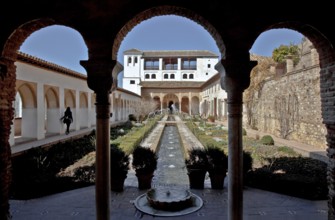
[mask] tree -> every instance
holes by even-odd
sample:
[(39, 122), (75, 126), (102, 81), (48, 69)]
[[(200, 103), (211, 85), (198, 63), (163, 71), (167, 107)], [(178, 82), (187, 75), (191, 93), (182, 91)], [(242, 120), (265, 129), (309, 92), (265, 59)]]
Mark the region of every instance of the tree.
[(139, 122), (141, 122), (145, 119), (148, 114), (155, 111), (157, 107), (157, 103), (152, 99), (142, 99), (137, 105), (134, 109), (135, 110), (134, 114)]
[(281, 45), (273, 50), (272, 55), (273, 60), (277, 62), (282, 63), (286, 61), (288, 55), (291, 55), (293, 60), (293, 63), (296, 64), (299, 62), (300, 58), (300, 50), (298, 46), (292, 43), (289, 44), (291, 45)]

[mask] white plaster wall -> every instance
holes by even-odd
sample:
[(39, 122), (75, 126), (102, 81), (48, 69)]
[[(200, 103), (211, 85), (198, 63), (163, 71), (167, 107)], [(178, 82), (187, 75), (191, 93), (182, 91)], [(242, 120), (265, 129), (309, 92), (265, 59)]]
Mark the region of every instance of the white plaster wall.
[[(203, 91), (201, 93), (202, 99), (200, 103), (200, 114), (206, 114), (207, 116), (212, 113), (212, 115), (216, 113), (217, 116), (225, 116), (225, 114), (227, 110), (225, 105), (219, 102), (219, 101), (223, 102), (222, 101), (227, 98), (227, 94), (225, 90), (221, 89), (220, 83), (220, 79), (218, 79), (218, 80), (212, 83), (205, 87)], [(214, 106), (213, 102), (216, 97), (217, 99), (217, 105), (216, 112), (214, 112)], [(204, 112), (203, 106), (206, 99), (207, 103), (207, 112)], [(218, 106), (222, 105), (221, 106), (221, 107)]]
[[(76, 90), (76, 93), (82, 92), (86, 92), (90, 97), (94, 92), (88, 88), (86, 79), (82, 79), (74, 77), (69, 76), (58, 72), (49, 70), (42, 68), (29, 64), (23, 62), (17, 61), (16, 63), (17, 69), (16, 73), (17, 75), (17, 79), (36, 83), (40, 85), (49, 85), (59, 89), (59, 101), (60, 105), (58, 111), (54, 112), (55, 116), (51, 112), (47, 113), (48, 115), (48, 120), (52, 120), (52, 122), (47, 122), (47, 130), (53, 132), (59, 132), (59, 128), (53, 126), (52, 124), (61, 117), (59, 112), (64, 111), (64, 89)], [(95, 125), (95, 110), (93, 107), (93, 111), (90, 112), (90, 116), (86, 112), (86, 120), (87, 124)], [(76, 109), (72, 109), (74, 121), (71, 125), (71, 129), (75, 129), (79, 125), (76, 119)], [(42, 93), (43, 100), (44, 102), (44, 96)], [(43, 112), (41, 115), (45, 114)]]
[[(197, 61), (197, 70), (195, 78), (194, 82), (195, 81), (206, 81), (216, 74), (217, 72), (214, 67), (218, 62), (218, 59), (216, 58), (198, 58)], [(210, 64), (210, 68), (208, 68), (208, 64)], [(205, 74), (208, 73), (208, 75)]]
[[(140, 63), (142, 59), (141, 60), (141, 56), (134, 55), (125, 55), (124, 58), (124, 77), (139, 77), (139, 73), (141, 65)], [(128, 64), (128, 57), (131, 57), (132, 59), (132, 63)], [(136, 56), (138, 57), (138, 61), (135, 65), (134, 60)]]
[(22, 109), (22, 131), (22, 137), (37, 138), (37, 109), (35, 108), (31, 108), (33, 109)]
[[(127, 101), (130, 103), (136, 101), (134, 102), (138, 102), (142, 99), (141, 98), (140, 96), (135, 96), (121, 90), (114, 90), (111, 96), (111, 111), (113, 114), (113, 115), (110, 119), (111, 122), (123, 120), (128, 120), (128, 115), (132, 112), (135, 110), (129, 109), (129, 106), (126, 104), (122, 105), (122, 102), (127, 103)], [(118, 107), (114, 102), (113, 97), (117, 98), (121, 97), (121, 100)]]
[(58, 108), (54, 108), (52, 109), (48, 109), (47, 112), (47, 126), (46, 128), (48, 133), (58, 133), (58, 135), (61, 131), (61, 128), (63, 123), (60, 121), (60, 117), (61, 117), (59, 113), (59, 109)]
[(88, 110), (87, 108), (80, 108), (79, 110), (78, 119), (80, 126), (80, 128), (85, 128), (89, 127), (89, 123)]
[[(139, 95), (141, 95), (141, 90), (139, 85), (140, 81), (140, 78), (123, 78), (123, 87), (130, 91), (135, 93)], [(134, 80), (135, 82), (135, 84), (130, 84), (130, 80)]]
[(93, 93), (93, 91), (88, 88), (86, 79), (81, 79), (73, 77), (53, 71), (41, 68), (21, 62), (18, 61), (14, 64), (16, 64), (17, 68), (16, 74), (18, 79), (27, 81), (31, 82), (42, 83), (47, 85), (51, 85), (56, 87), (60, 87), (60, 86), (65, 89), (84, 91), (89, 93)]

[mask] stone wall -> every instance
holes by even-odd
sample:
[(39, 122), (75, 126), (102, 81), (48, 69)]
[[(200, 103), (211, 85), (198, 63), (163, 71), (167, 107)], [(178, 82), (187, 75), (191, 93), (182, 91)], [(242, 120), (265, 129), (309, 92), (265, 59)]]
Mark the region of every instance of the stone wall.
[[(280, 137), (290, 140), (295, 140), (307, 144), (319, 147), (321, 149), (326, 149), (326, 128), (322, 123), (321, 108), (320, 85), (320, 68), (316, 51), (306, 38), (300, 46), (301, 50), (301, 57), (299, 63), (294, 67), (286, 65), (283, 72), (282, 66), (278, 65), (274, 68), (269, 65), (266, 67), (267, 75), (257, 88), (251, 83), (252, 86), (247, 89), (253, 88), (252, 97), (252, 101), (247, 105), (248, 101), (245, 101), (244, 110), (244, 126), (248, 127)], [(255, 77), (258, 73), (254, 73)], [(289, 64), (292, 62), (286, 62)]]

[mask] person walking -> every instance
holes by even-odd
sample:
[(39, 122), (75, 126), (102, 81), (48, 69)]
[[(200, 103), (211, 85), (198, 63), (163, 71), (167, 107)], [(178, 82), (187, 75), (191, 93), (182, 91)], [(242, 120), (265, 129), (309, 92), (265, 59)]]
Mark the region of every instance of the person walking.
[(66, 124), (66, 134), (69, 134), (69, 131), (70, 125), (73, 121), (72, 113), (70, 107), (67, 107), (66, 112), (65, 110), (64, 115), (65, 116), (61, 117), (61, 121), (65, 124)]

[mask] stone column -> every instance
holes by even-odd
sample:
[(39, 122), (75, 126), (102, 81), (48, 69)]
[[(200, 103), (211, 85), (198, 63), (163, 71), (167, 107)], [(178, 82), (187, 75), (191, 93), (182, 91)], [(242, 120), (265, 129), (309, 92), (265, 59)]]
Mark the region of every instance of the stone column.
[(13, 61), (5, 58), (0, 58), (0, 219), (7, 220), (11, 219), (9, 205), (9, 188), (12, 180), (11, 169), (11, 148), (9, 143), (10, 131), (12, 122), (14, 118), (14, 110), (12, 106), (15, 96), (16, 68)]
[(89, 88), (93, 90), (96, 94), (96, 170), (96, 180), (95, 184), (96, 192), (96, 208), (97, 220), (110, 220), (110, 120), (110, 97), (113, 81), (112, 71), (117, 61), (105, 60), (89, 60), (87, 61), (81, 61), (81, 65), (83, 65), (87, 71), (87, 80)]
[[(59, 116), (63, 116), (64, 114), (65, 108), (64, 104), (65, 106), (65, 94), (64, 89), (63, 87), (59, 87)], [(62, 123), (59, 130), (59, 133), (62, 134), (64, 133), (64, 128), (65, 128), (63, 123)]]
[(243, 220), (243, 162), (242, 129), (242, 107), (243, 91), (250, 85), (250, 73), (252, 68), (256, 65), (257, 61), (251, 61), (248, 59), (240, 59), (236, 60), (221, 60), (215, 67), (219, 72), (221, 76), (221, 87), (227, 92), (228, 98), (227, 102), (228, 104), (228, 220)]
[(75, 113), (74, 123), (75, 127), (74, 129), (77, 131), (80, 130), (81, 123), (80, 118), (80, 116), (82, 116), (81, 108), (80, 103), (80, 92), (77, 88), (77, 90), (75, 90), (75, 104), (76, 108), (74, 109)]
[(37, 95), (36, 101), (37, 99), (36, 113), (37, 129), (36, 134), (37, 140), (40, 140), (45, 138), (45, 110), (46, 112), (45, 105), (45, 97), (44, 84), (42, 83), (37, 83), (37, 90), (36, 97)]

